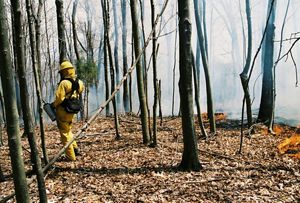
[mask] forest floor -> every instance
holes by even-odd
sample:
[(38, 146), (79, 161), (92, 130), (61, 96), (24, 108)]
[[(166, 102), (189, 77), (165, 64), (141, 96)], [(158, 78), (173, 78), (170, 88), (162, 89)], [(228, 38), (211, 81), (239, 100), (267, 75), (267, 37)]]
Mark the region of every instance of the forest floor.
[[(238, 153), (240, 141), (240, 121), (230, 120), (220, 116), (217, 122), (218, 133), (206, 140), (200, 138), (198, 144), (200, 161), (204, 169), (198, 172), (186, 172), (178, 171), (177, 167), (181, 160), (183, 147), (181, 125), (181, 118), (163, 118), (162, 125), (158, 125), (158, 147), (151, 148), (142, 144), (141, 124), (137, 116), (120, 116), (120, 124), (121, 140), (115, 140), (115, 134), (113, 118), (99, 117), (78, 141), (82, 155), (77, 157), (76, 162), (57, 161), (46, 176), (46, 188), (49, 202), (300, 202), (300, 160), (285, 154), (281, 155), (276, 147), (286, 138), (296, 134), (297, 128), (290, 127), (285, 125), (276, 125), (276, 135), (272, 135), (267, 132), (266, 128), (260, 125), (255, 125), (255, 132), (251, 137), (245, 137), (241, 154)], [(4, 146), (0, 147), (0, 164), (6, 177), (5, 181), (0, 183), (0, 200), (13, 192), (13, 187), (6, 135), (4, 135)], [(49, 158), (54, 157), (61, 147), (58, 130), (55, 125), (46, 125), (46, 139)], [(26, 169), (30, 170), (29, 149), (26, 138), (22, 138)], [(32, 202), (39, 202), (36, 183), (30, 183), (30, 196)], [(81, 127), (83, 123), (75, 123), (73, 133)], [(207, 130), (208, 126), (207, 120), (205, 124)], [(197, 126), (197, 135), (200, 133)]]

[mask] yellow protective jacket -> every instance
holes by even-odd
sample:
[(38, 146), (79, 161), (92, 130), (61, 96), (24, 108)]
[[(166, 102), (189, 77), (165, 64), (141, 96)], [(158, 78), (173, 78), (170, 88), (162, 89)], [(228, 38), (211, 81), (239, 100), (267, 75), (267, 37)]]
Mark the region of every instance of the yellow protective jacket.
[[(65, 98), (69, 98), (71, 96), (72, 92), (72, 83), (68, 80), (62, 80), (59, 84), (56, 91), (55, 96), (55, 100), (53, 104), (56, 109), (62, 102), (63, 102)], [(79, 93), (80, 95), (83, 92), (84, 88), (83, 82), (80, 80), (78, 80), (79, 84)], [(66, 78), (70, 78), (74, 80), (74, 82), (76, 78), (68, 77), (64, 77)], [(77, 94), (78, 94), (76, 91), (75, 94)]]
[[(74, 115), (73, 113), (69, 113), (65, 111), (65, 110), (61, 105), (65, 98), (69, 98), (71, 96), (72, 92), (72, 83), (68, 80), (62, 80), (59, 84), (56, 91), (55, 96), (55, 100), (53, 104), (56, 110), (56, 114), (57, 124), (60, 132), (62, 144), (65, 145), (72, 139), (73, 135), (71, 131), (72, 127), (72, 122)], [(76, 159), (75, 152), (74, 154), (74, 149), (78, 148), (76, 141), (74, 141), (66, 150), (66, 155), (69, 160), (75, 161)], [(71, 78), (75, 80), (76, 78), (74, 73), (74, 69), (70, 69), (68, 72), (72, 73), (65, 76), (63, 77), (65, 78)], [(80, 95), (83, 91), (84, 87), (83, 83), (80, 79), (79, 82), (79, 89), (78, 91)], [(76, 90), (74, 94), (78, 94)]]

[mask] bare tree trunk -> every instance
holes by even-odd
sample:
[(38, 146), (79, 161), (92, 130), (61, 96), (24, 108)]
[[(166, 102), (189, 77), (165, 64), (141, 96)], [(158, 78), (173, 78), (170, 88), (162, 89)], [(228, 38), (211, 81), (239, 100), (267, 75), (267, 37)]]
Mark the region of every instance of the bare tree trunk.
[[(104, 34), (101, 29), (100, 33), (100, 37), (98, 49), (98, 54), (97, 73), (97, 83), (96, 95), (98, 99), (97, 100), (97, 107), (99, 104), (101, 96), (99, 98), (99, 94), (102, 95), (104, 91), (104, 77), (102, 73), (102, 70), (104, 70), (103, 65), (103, 48), (104, 44), (103, 35)], [(103, 27), (102, 28), (103, 30)], [(103, 72), (104, 74), (104, 71)]]
[[(5, 113), (4, 98), (2, 92), (2, 88), (0, 90), (0, 99), (1, 111), (2, 109), (1, 114), (1, 119), (2, 117), (1, 122), (7, 123), (6, 122)], [(2, 85), (0, 86), (2, 87)]]
[(26, 72), (25, 68), (24, 47), (23, 29), (22, 22), (22, 15), (20, 5), (20, 0), (12, 0), (11, 3), (13, 11), (14, 21), (14, 25), (15, 33), (19, 33), (14, 36), (17, 46), (18, 46), (16, 52), (17, 67), (19, 78), (19, 82), (21, 87), (20, 90), (22, 110), (23, 114), (24, 126), (25, 132), (28, 138), (30, 146), (31, 152), (31, 160), (33, 164), (33, 169), (37, 175), (37, 179), (40, 199), (40, 202), (47, 203), (47, 197), (46, 193), (44, 177), (38, 152), (37, 147), (35, 135), (35, 131), (29, 101), (29, 97), (27, 83)]
[(157, 112), (158, 94), (158, 90), (157, 71), (157, 64), (156, 45), (157, 41), (155, 25), (155, 8), (153, 0), (150, 0), (151, 4), (151, 15), (152, 29), (154, 30), (152, 36), (152, 52), (153, 60), (152, 58), (153, 66), (153, 80), (154, 94), (153, 113), (153, 129), (152, 146), (156, 146), (157, 144)]
[[(110, 17), (109, 16), (109, 4), (108, 0), (105, 0), (103, 6), (103, 16), (105, 24), (104, 23), (105, 37), (105, 46), (107, 46), (107, 48), (109, 59), (110, 66), (111, 84), (111, 92), (114, 92), (115, 88), (115, 77), (114, 73), (113, 60), (111, 48), (109, 40)], [(115, 96), (112, 100), (114, 114), (115, 122), (116, 135), (116, 139), (120, 139), (121, 138), (119, 132), (119, 122), (117, 112), (117, 108)]]
[(192, 58), (193, 76), (194, 86), (195, 90), (194, 92), (195, 96), (195, 100), (197, 109), (197, 116), (199, 124), (200, 129), (203, 137), (207, 138), (208, 137), (206, 132), (204, 126), (202, 118), (201, 109), (199, 99), (199, 93), (200, 93), (199, 89), (199, 85), (200, 81), (198, 76), (197, 73), (196, 69), (194, 56), (192, 54)]
[[(105, 97), (106, 101), (108, 99), (110, 94), (109, 88), (109, 84), (108, 77), (109, 79), (108, 72), (108, 52), (107, 48), (106, 43), (108, 39), (107, 40), (108, 35), (106, 32), (106, 28), (104, 28), (104, 68), (105, 74), (104, 72), (105, 80)], [(106, 11), (105, 4), (106, 4), (106, 0), (101, 0), (102, 9), (103, 15), (103, 24), (106, 25), (106, 21), (104, 12)], [(106, 116), (109, 116), (110, 111), (109, 109), (109, 105), (107, 105), (106, 108)]]
[[(90, 9), (88, 7), (87, 12), (88, 18), (86, 34), (87, 48), (86, 47), (87, 53), (87, 64), (92, 67), (92, 64), (94, 64), (94, 55), (93, 42), (92, 25), (92, 18), (90, 13)], [(87, 79), (88, 79), (86, 87), (85, 87), (87, 91), (87, 100), (85, 104), (86, 108), (86, 120), (88, 119), (89, 115), (89, 100), (88, 102), (89, 98), (88, 96), (90, 91), (90, 86), (92, 83), (92, 78), (88, 77)]]
[(158, 87), (158, 95), (159, 99), (158, 97), (159, 103), (159, 116), (161, 120), (160, 124), (162, 127), (163, 119), (162, 109), (161, 94), (162, 96), (161, 91), (161, 80), (159, 80)]
[(248, 127), (249, 129), (252, 125), (252, 119), (251, 100), (249, 91), (248, 82), (249, 80), (248, 75), (250, 68), (251, 59), (252, 51), (252, 29), (251, 16), (251, 12), (250, 1), (248, 0), (246, 0), (246, 11), (247, 17), (248, 37), (248, 43), (247, 50), (246, 63), (242, 73), (241, 72), (240, 77), (244, 93), (244, 96), (246, 104), (247, 110), (247, 115)]
[(45, 138), (45, 134), (43, 120), (42, 98), (41, 91), (41, 85), (40, 80), (41, 82), (40, 76), (38, 73), (38, 69), (40, 64), (38, 64), (37, 56), (38, 56), (36, 47), (39, 42), (36, 41), (36, 39), (37, 33), (34, 32), (35, 28), (34, 27), (34, 21), (33, 23), (34, 16), (32, 10), (32, 4), (31, 0), (26, 0), (26, 8), (29, 25), (30, 46), (31, 48), (31, 57), (33, 70), (35, 82), (37, 99), (39, 114), (40, 130), (41, 134), (42, 148), (44, 160), (47, 164), (48, 162), (48, 157), (46, 147)]
[[(127, 56), (127, 19), (126, 4), (126, 0), (122, 0), (121, 4), (122, 10), (122, 46), (123, 64), (123, 76), (126, 75), (128, 67)], [(126, 80), (125, 82), (124, 80), (123, 91), (123, 101), (124, 109), (126, 113), (130, 112), (129, 95), (128, 84), (128, 80)]]
[[(35, 22), (36, 40), (36, 49), (37, 65), (38, 77), (41, 90), (42, 88), (42, 78), (44, 78), (44, 76), (42, 74), (41, 55), (41, 29), (40, 31), (41, 23), (41, 14), (44, 0), (39, 0), (37, 12), (35, 15)], [(43, 111), (42, 106), (40, 106), (40, 111), (44, 112)]]
[(39, 0), (37, 15), (36, 14), (35, 20), (36, 40), (36, 51), (37, 63), (36, 70), (33, 71), (37, 73), (35, 74), (37, 78), (35, 81), (39, 80), (38, 81), (38, 83), (36, 82), (37, 89), (39, 117), (40, 124), (41, 138), (43, 150), (45, 152), (46, 156), (45, 161), (46, 159), (46, 163), (48, 162), (47, 151), (46, 153), (45, 133), (44, 126), (43, 107), (43, 102), (42, 98), (43, 98), (42, 92), (43, 94), (42, 87), (42, 78), (45, 78), (42, 74), (41, 55), (41, 36), (40, 29), (41, 17), (41, 13), (43, 5), (43, 0)]
[(50, 40), (48, 32), (47, 16), (46, 7), (46, 1), (44, 4), (44, 15), (45, 21), (44, 19), (45, 25), (45, 32), (47, 48), (47, 56), (46, 58), (49, 71), (50, 77), (50, 81), (51, 85), (49, 99), (54, 95), (55, 85), (55, 80), (53, 74), (52, 64), (50, 48)]
[(55, 0), (56, 7), (57, 21), (58, 36), (59, 54), (59, 59), (60, 63), (65, 59), (66, 59), (67, 54), (66, 53), (66, 43), (65, 30), (64, 13), (63, 4), (63, 0)]
[(0, 29), (1, 33), (0, 38), (0, 58), (1, 70), (0, 68), (3, 92), (6, 111), (7, 126), (9, 126), (7, 129), (8, 141), (11, 160), (11, 165), (13, 173), (14, 187), (15, 187), (16, 197), (17, 202), (21, 203), (29, 203), (29, 196), (26, 177), (25, 172), (24, 164), (22, 156), (22, 149), (20, 136), (19, 121), (18, 122), (19, 116), (17, 111), (16, 96), (13, 70), (11, 60), (9, 42), (9, 34), (8, 32), (9, 28), (7, 23), (8, 21), (4, 1), (0, 0)]
[(172, 116), (174, 116), (174, 112), (175, 100), (175, 86), (176, 74), (177, 54), (177, 46), (178, 30), (178, 20), (176, 17), (176, 25), (175, 36), (174, 53), (174, 57), (173, 74), (172, 80), (173, 85), (172, 88), (173, 86), (172, 97)]
[(76, 14), (77, 10), (78, 0), (75, 0), (73, 3), (72, 20), (72, 25), (73, 37), (74, 49), (77, 61), (81, 60), (80, 59), (80, 56), (77, 43), (78, 35), (77, 37), (76, 21)]
[(198, 154), (198, 150), (196, 138), (195, 133), (194, 121), (193, 104), (193, 98), (192, 75), (192, 62), (191, 39), (191, 23), (189, 11), (189, 0), (178, 0), (179, 29), (179, 33), (180, 67), (180, 77), (179, 84), (181, 105), (182, 119), (183, 140), (184, 144), (184, 149), (181, 162), (179, 166), (180, 169), (190, 171), (199, 171), (202, 167), (199, 161)]
[(206, 81), (207, 101), (207, 108), (210, 125), (210, 129), (212, 133), (216, 133), (216, 128), (214, 112), (214, 108), (212, 92), (211, 84), (210, 79), (209, 68), (208, 59), (205, 48), (204, 43), (205, 43), (204, 40), (201, 22), (200, 20), (198, 6), (198, 0), (194, 0), (194, 7), (196, 19), (197, 29), (198, 38), (200, 46), (202, 60), (205, 76)]
[(201, 52), (198, 38), (197, 40), (196, 50), (196, 54), (195, 65), (196, 67), (197, 81), (199, 81), (198, 84), (198, 90), (200, 90), (200, 72)]
[[(148, 73), (146, 65), (147, 63), (147, 59), (146, 50), (144, 50), (144, 51), (141, 58), (142, 69), (143, 73), (145, 94), (146, 99), (146, 103), (148, 115), (148, 119), (149, 135), (149, 139), (152, 140), (151, 123), (151, 115), (148, 102)], [(144, 47), (146, 38), (145, 35), (144, 15), (144, 6), (145, 8), (144, 0), (139, 0), (140, 6), (141, 29), (142, 27), (140, 37), (141, 35), (141, 47)]]
[[(143, 72), (141, 60), (138, 60), (137, 64), (136, 65), (137, 78), (138, 90), (139, 98), (141, 113), (141, 117), (143, 136), (143, 142), (144, 144), (148, 144), (150, 139), (149, 131), (148, 114), (148, 110), (146, 96), (145, 92)], [(138, 28), (137, 7), (137, 0), (130, 0), (131, 11), (132, 21), (132, 30), (134, 39), (135, 53), (136, 58), (140, 55), (141, 51), (140, 42), (140, 37), (139, 33)]]
[[(147, 64), (146, 59), (147, 59), (146, 52), (146, 51), (142, 54), (141, 61), (143, 69), (145, 93), (146, 96), (147, 106), (148, 107), (148, 76), (146, 65)], [(141, 47), (143, 47), (145, 43), (145, 33), (144, 16), (144, 9), (145, 5), (144, 4), (144, 0), (139, 0), (140, 9), (140, 13), (141, 31), (141, 35), (140, 33), (141, 41)], [(148, 109), (148, 113), (149, 111), (149, 107)]]
[[(76, 17), (78, 2), (78, 0), (76, 0), (73, 2), (72, 19), (72, 24), (73, 40), (74, 50), (77, 62), (80, 62), (81, 58), (80, 55), (78, 48), (78, 43), (77, 45), (78, 38), (76, 26)], [(85, 108), (82, 108), (80, 111), (80, 116), (81, 120), (84, 120), (85, 116)], [(82, 97), (80, 96), (81, 101), (83, 101)], [(86, 106), (88, 109), (88, 103), (87, 105), (83, 105)], [(84, 104), (86, 103), (82, 103)]]
[(0, 182), (1, 182), (5, 181), (5, 177), (2, 171), (1, 164), (0, 167)]
[(202, 9), (203, 13), (202, 17), (203, 27), (204, 40), (204, 44), (206, 52), (207, 59), (208, 57), (208, 40), (207, 33), (206, 18), (206, 0), (201, 0), (202, 2)]
[[(119, 27), (118, 23), (117, 8), (117, 4), (116, 6), (118, 0), (114, 0), (112, 1), (113, 7), (114, 25), (114, 48), (115, 72), (116, 83), (117, 85), (120, 81), (119, 60), (119, 56), (118, 52), (119, 46), (118, 40), (119, 42), (119, 33), (118, 29)], [(116, 104), (117, 112), (120, 111), (121, 103), (121, 98), (120, 91), (116, 96), (115, 101), (116, 99)]]
[[(22, 110), (21, 106), (20, 91), (20, 87), (19, 82), (17, 76), (15, 76), (14, 80), (16, 89), (17, 105), (19, 117), (20, 115), (22, 118)], [(12, 51), (13, 55), (17, 55), (16, 53), (17, 47), (16, 49), (17, 44), (14, 37), (13, 39), (12, 37), (12, 43), (11, 48), (12, 46)], [(15, 70), (16, 72), (17, 62), (17, 61), (15, 57), (13, 57), (13, 67)], [(11, 15), (11, 23), (13, 26), (14, 22), (14, 15)], [(11, 31), (12, 35), (15, 35), (15, 31), (13, 28)], [(11, 12), (13, 12), (11, 7)]]
[[(257, 51), (254, 56), (254, 58), (250, 68), (249, 79), (250, 79), (253, 72), (254, 67), (255, 63), (256, 60), (260, 51), (264, 45), (263, 45), (266, 40), (268, 32), (269, 26), (274, 19), (271, 18), (274, 18), (273, 7), (275, 7), (276, 3), (276, 0), (270, 0), (269, 3), (268, 9), (269, 11), (267, 18), (265, 29), (263, 33), (263, 35)], [(242, 121), (241, 132), (240, 142), (239, 153), (243, 152), (242, 151), (243, 137), (243, 123)], [(245, 99), (243, 100), (242, 111), (242, 120), (243, 122), (244, 112), (244, 105)], [(265, 46), (263, 49), (263, 53), (265, 50)], [(263, 56), (262, 58), (264, 58), (264, 53)]]
[(2, 129), (3, 131), (2, 123), (2, 119), (0, 119), (0, 147), (3, 146), (3, 136)]
[[(274, 82), (273, 84), (274, 76), (273, 68), (274, 60), (274, 48), (275, 26), (275, 22), (276, 4), (276, 0), (273, 7), (271, 5), (273, 0), (269, 0), (268, 13), (272, 11), (271, 15), (270, 20), (267, 26), (266, 31), (266, 37), (264, 42), (265, 46), (264, 52), (263, 71), (263, 79), (261, 97), (260, 107), (259, 109), (258, 120), (263, 122), (267, 122), (268, 124), (272, 123), (272, 114), (274, 102)], [(274, 9), (271, 11), (269, 10), (272, 8)]]
[[(129, 96), (130, 108), (130, 112), (133, 112), (133, 100), (132, 102), (133, 92), (132, 88), (133, 84), (133, 78), (131, 73), (129, 77), (130, 78), (129, 85)], [(131, 63), (131, 67), (133, 66), (134, 62), (134, 40), (133, 33), (132, 31), (131, 40), (131, 56), (132, 60)]]
[[(3, 128), (3, 124), (2, 126), (4, 119), (4, 114), (3, 116), (1, 111), (0, 113), (0, 147), (3, 146), (3, 132), (2, 134)], [(1, 90), (2, 88), (0, 88), (0, 101), (1, 99), (0, 105), (1, 103), (0, 107), (3, 112), (4, 105), (3, 107), (2, 98), (2, 90)], [(0, 86), (2, 87), (2, 85)]]

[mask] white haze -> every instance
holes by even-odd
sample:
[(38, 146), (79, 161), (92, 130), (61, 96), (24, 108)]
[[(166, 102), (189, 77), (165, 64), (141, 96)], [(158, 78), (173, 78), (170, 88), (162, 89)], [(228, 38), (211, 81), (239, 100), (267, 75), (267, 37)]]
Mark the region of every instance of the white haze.
[[(243, 93), (240, 82), (239, 74), (241, 73), (245, 60), (242, 19), (245, 27), (246, 24), (245, 8), (244, 1), (234, 0), (207, 0), (207, 26), (210, 70), (216, 112), (225, 112), (233, 118), (241, 118), (241, 112)], [(174, 115), (177, 115), (179, 108), (179, 102), (178, 81), (179, 77), (178, 64), (178, 40), (175, 48), (175, 31), (177, 27), (177, 17), (176, 13), (177, 1), (171, 0), (169, 3), (166, 11), (163, 16), (162, 23), (163, 30), (158, 41), (160, 45), (158, 56), (158, 77), (162, 82), (162, 111), (164, 115), (172, 115), (172, 86), (173, 80), (172, 76), (174, 64), (174, 52), (177, 48), (176, 64), (175, 99)], [(289, 56), (286, 60), (280, 61), (276, 69), (276, 117), (283, 119), (291, 124), (296, 125), (300, 123), (300, 89), (295, 86), (296, 82), (296, 75), (295, 68)], [(253, 47), (252, 60), (258, 48), (260, 43), (267, 15), (267, 1), (253, 0), (251, 3), (251, 8), (253, 32)], [(82, 25), (86, 20), (86, 15), (84, 9), (86, 2), (89, 4), (92, 12), (93, 26), (95, 37), (95, 51), (97, 51), (100, 37), (100, 30), (102, 26), (102, 14), (100, 0), (90, 0), (92, 1), (79, 1), (77, 23)], [(257, 113), (259, 107), (261, 91), (261, 80), (262, 82), (260, 53), (256, 61), (250, 83), (251, 98), (254, 99), (253, 104), (254, 113)], [(283, 38), (286, 39), (290, 37), (292, 33), (296, 33), (300, 31), (300, 24), (296, 22), (300, 17), (300, 1), (291, 0), (289, 11), (284, 31)], [(288, 0), (279, 0), (277, 4), (276, 17), (276, 29), (274, 62), (278, 56), (280, 33), (285, 12)], [(96, 96), (96, 89), (91, 90), (90, 99), (91, 103), (90, 110), (92, 113), (104, 100), (104, 92), (103, 83), (100, 83), (100, 87)], [(145, 20), (146, 38), (151, 30), (151, 12), (149, 4), (150, 1), (145, 1)], [(129, 1), (127, 1), (128, 45), (128, 63), (131, 64), (131, 24), (130, 19)], [(205, 81), (203, 70), (201, 72), (201, 90), (200, 94), (202, 111), (206, 112), (206, 104)], [(119, 32), (119, 64), (122, 65), (121, 26), (121, 9), (119, 1), (117, 0)], [(193, 1), (191, 1), (191, 15), (193, 22), (192, 26), (193, 32), (192, 39), (194, 52), (196, 55), (197, 34), (194, 20)], [(149, 108), (152, 109), (153, 98), (152, 75), (152, 68), (150, 68), (148, 76), (149, 104)], [(293, 49), (293, 54), (296, 64), (300, 64), (299, 45), (297, 44)], [(133, 108), (136, 113), (138, 110), (138, 100), (136, 87), (134, 87), (135, 95)], [(286, 53), (293, 41), (285, 41), (283, 44), (282, 54)], [(228, 26), (236, 33), (237, 39), (235, 43), (232, 43), (232, 36), (228, 31)], [(156, 0), (156, 12), (160, 11), (163, 0)], [(147, 64), (150, 58), (152, 48), (150, 43), (147, 53)], [(69, 1), (65, 3), (65, 8), (69, 6), (68, 12), (71, 16), (72, 6)], [(111, 10), (111, 31), (113, 34), (113, 14)], [(55, 18), (53, 18), (52, 26), (56, 27)], [(111, 45), (114, 45), (113, 37), (111, 37)], [(247, 27), (244, 32), (247, 34)], [(96, 52), (94, 56), (99, 56)], [(132, 76), (135, 77), (135, 71)], [(98, 61), (98, 57), (94, 60)]]

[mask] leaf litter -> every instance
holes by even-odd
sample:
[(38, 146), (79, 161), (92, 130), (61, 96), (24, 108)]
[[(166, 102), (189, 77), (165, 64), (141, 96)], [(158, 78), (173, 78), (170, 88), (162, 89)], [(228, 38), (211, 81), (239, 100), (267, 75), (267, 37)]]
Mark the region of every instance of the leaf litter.
[[(109, 117), (99, 117), (78, 141), (82, 156), (77, 157), (75, 162), (60, 161), (55, 163), (46, 176), (47, 197), (49, 202), (201, 202), (300, 202), (300, 174), (299, 159), (292, 154), (286, 155), (292, 150), (281, 151), (277, 147), (292, 136), (297, 134), (297, 128), (277, 124), (275, 129), (276, 134), (271, 135), (263, 125), (257, 124), (251, 137), (244, 138), (242, 153), (238, 153), (240, 141), (240, 121), (226, 119), (225, 114), (219, 114), (217, 121), (218, 132), (215, 136), (198, 140), (199, 158), (203, 168), (200, 172), (186, 172), (178, 171), (177, 167), (181, 160), (183, 145), (181, 127), (181, 117), (163, 118), (162, 125), (158, 124), (158, 146), (154, 149), (142, 144), (142, 135), (140, 121), (136, 115), (120, 116), (120, 126), (121, 140), (115, 140), (114, 119)], [(0, 166), (7, 180), (0, 183), (0, 199), (12, 193), (13, 189), (9, 154), (6, 135), (4, 135), (4, 145), (0, 149)], [(49, 124), (46, 128), (46, 135), (47, 151), (50, 158), (55, 156), (61, 148), (58, 130), (54, 124)], [(26, 138), (22, 138), (24, 162), (26, 170), (31, 170), (29, 155), (30, 150)], [(32, 202), (39, 202), (36, 182), (30, 184), (30, 197)], [(81, 127), (82, 123), (74, 123), (74, 133)], [(196, 128), (197, 137), (201, 136), (197, 121)], [(205, 119), (205, 128), (210, 127)], [(296, 145), (292, 145), (294, 151)], [(15, 202), (14, 198), (9, 202)]]

